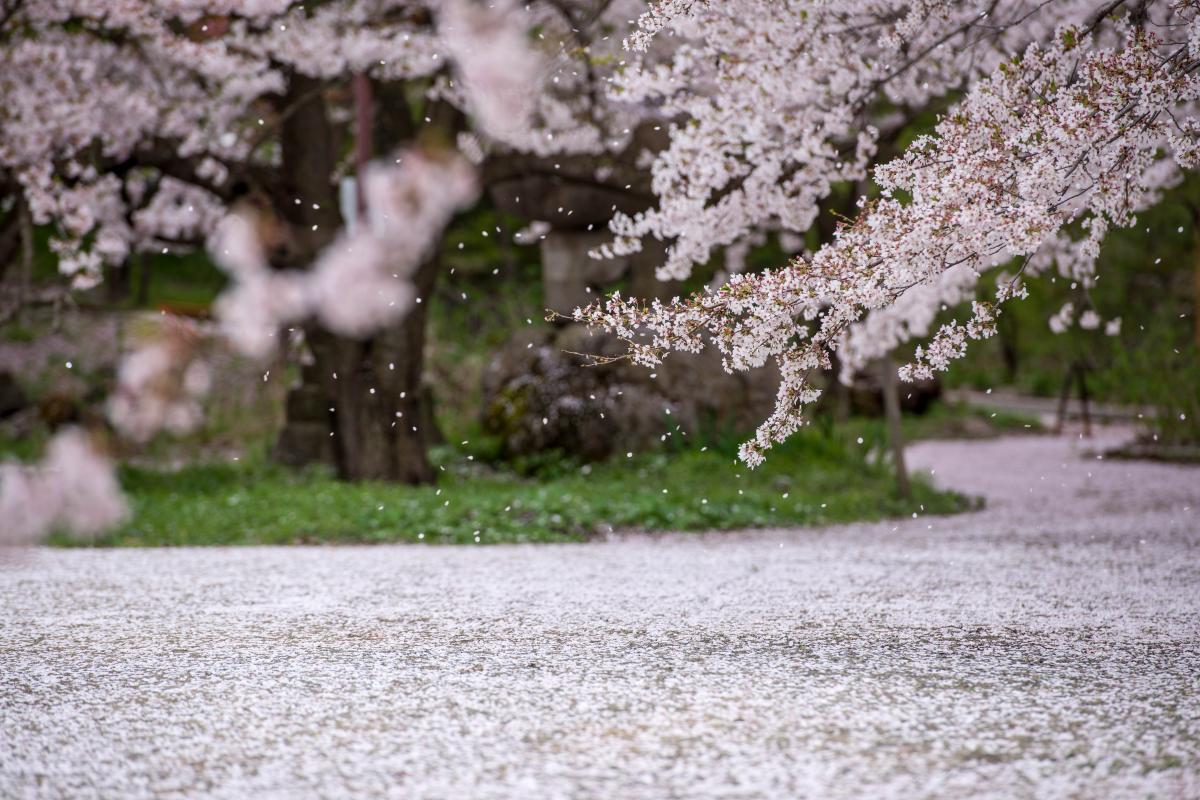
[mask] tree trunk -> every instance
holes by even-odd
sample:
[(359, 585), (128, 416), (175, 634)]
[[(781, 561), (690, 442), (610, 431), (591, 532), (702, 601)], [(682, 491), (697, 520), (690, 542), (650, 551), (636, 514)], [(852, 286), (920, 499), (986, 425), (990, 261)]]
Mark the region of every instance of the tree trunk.
[[(366, 340), (355, 340), (333, 335), (317, 328), (309, 328), (308, 338), (329, 404), (332, 456), (338, 477), (346, 481), (376, 480), (418, 484), (433, 482), (435, 475), (426, 455), (430, 432), (425, 424), (427, 399), (421, 389), (427, 310), (427, 301), (414, 306), (400, 323)], [(419, 297), (428, 298), (440, 264), (433, 258), (421, 266), (414, 277)]]
[[(129, 301), (132, 295), (132, 257), (123, 263), (113, 266), (105, 266), (104, 271), (103, 290), (105, 294), (105, 303), (114, 306), (120, 306)], [(148, 254), (141, 254), (143, 258), (148, 258)]]
[(35, 232), (31, 213), (27, 203), (19, 204), (21, 239), (21, 266), (20, 301), (23, 306), (32, 293), (35, 249)]
[[(304, 331), (315, 362), (303, 368), (300, 383), (289, 392), (285, 426), (275, 446), (275, 458), (293, 466), (322, 461), (332, 463), (340, 479), (393, 481), (414, 484), (433, 482), (435, 475), (427, 457), (428, 429), (421, 421), (431, 417), (422, 384), (427, 309), (440, 265), (434, 257), (420, 267), (413, 278), (420, 299), (400, 323), (365, 340), (338, 336), (312, 323)], [(282, 127), (284, 188), (275, 199), (275, 206), (293, 233), (289, 266), (307, 266), (332, 239), (342, 224), (334, 175), (336, 149), (324, 102), (313, 80), (294, 76), (281, 107), (295, 108)]]
[(134, 296), (134, 302), (137, 307), (144, 307), (148, 304), (153, 273), (153, 262), (147, 253), (141, 253), (136, 256), (139, 268)]
[(851, 398), (850, 387), (843, 383), (840, 378), (842, 368), (840, 356), (834, 351), (830, 353), (831, 367), (829, 371), (830, 380), (828, 389), (834, 422), (843, 423), (847, 421), (851, 414)]
[(287, 94), (279, 102), (279, 113), (287, 115), (282, 122), (280, 132), (282, 180), (272, 199), (276, 213), (287, 222), (290, 236), (284, 266), (305, 268), (333, 240), (342, 223), (334, 175), (337, 165), (337, 151), (333, 127), (330, 122), (319, 82), (303, 76), (291, 75)]

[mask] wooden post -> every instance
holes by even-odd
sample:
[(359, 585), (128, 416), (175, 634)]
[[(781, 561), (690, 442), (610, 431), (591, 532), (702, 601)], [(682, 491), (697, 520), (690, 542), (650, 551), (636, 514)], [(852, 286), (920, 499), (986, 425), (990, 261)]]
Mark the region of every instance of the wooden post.
[(912, 500), (912, 491), (905, 460), (899, 392), (896, 366), (889, 356), (880, 360), (882, 392), (888, 431), (889, 444), (896, 473), (897, 487), (900, 496), (906, 500)]
[(1081, 364), (1077, 367), (1077, 377), (1080, 391), (1081, 409), (1083, 425), (1083, 436), (1091, 438), (1092, 430), (1089, 403), (1089, 394), (1086, 379), (1087, 370), (1085, 366)]
[[(1200, 350), (1200, 238), (1193, 245), (1193, 263), (1194, 275), (1193, 312), (1194, 342), (1198, 350)], [(1196, 233), (1200, 224), (1200, 207), (1196, 207), (1194, 214), (1196, 225), (1193, 229), (1193, 237), (1200, 237), (1200, 234)]]
[(1055, 427), (1055, 433), (1060, 435), (1064, 431), (1067, 414), (1067, 408), (1072, 385), (1075, 374), (1075, 366), (1073, 362), (1069, 367), (1066, 373), (1060, 394)]
[(356, 164), (358, 215), (359, 222), (365, 225), (367, 208), (365, 178), (368, 165), (373, 155), (373, 132), (374, 126), (373, 115), (373, 94), (369, 76), (364, 72), (354, 74), (352, 84), (356, 118), (355, 158)]

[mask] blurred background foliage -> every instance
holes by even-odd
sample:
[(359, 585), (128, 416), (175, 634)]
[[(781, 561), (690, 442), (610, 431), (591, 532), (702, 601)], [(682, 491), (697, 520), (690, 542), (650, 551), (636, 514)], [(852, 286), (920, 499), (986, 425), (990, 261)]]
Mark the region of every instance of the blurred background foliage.
[(1166, 195), (1162, 203), (1140, 216), (1136, 227), (1111, 231), (1104, 245), (1097, 271), (1100, 280), (1088, 293), (1093, 306), (1104, 319), (1122, 318), (1118, 336), (1106, 336), (1102, 330), (1071, 329), (1060, 335), (1049, 334), (1047, 319), (1070, 300), (1080, 307), (1080, 291), (1063, 277), (1047, 275), (1029, 282), (1030, 297), (1005, 309), (996, 338), (974, 345), (967, 358), (948, 373), (946, 384), (983, 389), (1006, 385), (1035, 396), (1054, 397), (1060, 393), (1067, 372), (1074, 363), (1086, 366), (1090, 392), (1099, 401), (1145, 408), (1148, 435), (1165, 442), (1200, 446), (1200, 324), (1195, 317), (1200, 306), (1200, 249), (1195, 222), (1200, 213), (1200, 179), (1193, 175)]
[[(750, 472), (735, 461), (736, 446), (749, 431), (706, 426), (686, 434), (664, 416), (661, 445), (591, 464), (554, 450), (512, 458), (481, 427), (481, 384), (491, 358), (518, 331), (540, 331), (547, 326), (539, 247), (513, 243), (522, 223), (483, 203), (458, 219), (445, 237), (440, 280), (431, 304), (428, 370), (441, 440), (432, 453), (440, 481), (433, 487), (338, 483), (323, 466), (290, 471), (269, 461), (270, 445), (282, 422), (282, 404), (299, 368), (282, 360), (266, 369), (229, 357), (217, 362), (217, 383), (203, 428), (181, 438), (162, 436), (137, 452), (122, 453), (124, 483), (136, 512), (130, 523), (97, 543), (132, 545), (404, 540), (443, 543), (576, 540), (624, 530), (699, 530), (823, 523), (915, 513), (948, 513), (970, 507), (970, 499), (936, 491), (919, 479), (911, 501), (898, 497), (888, 468), (883, 423), (868, 417), (841, 419), (828, 407), (795, 439), (771, 454), (764, 469)], [(1102, 254), (1099, 283), (1085, 297), (1064, 278), (1045, 275), (1029, 283), (1030, 297), (1006, 308), (997, 337), (979, 344), (943, 378), (944, 388), (1009, 389), (1032, 396), (1057, 397), (1071, 368), (1082, 364), (1094, 401), (1144, 408), (1145, 441), (1200, 447), (1200, 356), (1196, 344), (1197, 247), (1195, 219), (1200, 211), (1200, 180), (1191, 177), (1130, 229), (1111, 234)], [(37, 414), (19, 415), (0, 426), (0, 452), (9, 457), (34, 458), (52, 427), (96, 411), (113, 379), (113, 358), (87, 354), (94, 349), (114, 354), (125, 314), (165, 311), (203, 317), (226, 280), (201, 252), (141, 256), (72, 308), (27, 312), (0, 330), (0, 368), (12, 371)], [(1037, 430), (1037, 420), (941, 401), (923, 415), (905, 418), (909, 439)], [(1122, 317), (1120, 335), (1079, 329), (1052, 335), (1046, 320), (1066, 302), (1090, 302), (1103, 318)], [(746, 256), (750, 271), (779, 265), (788, 257), (773, 236)], [(40, 231), (32, 280), (52, 281), (56, 266)], [(720, 258), (691, 278), (681, 291), (699, 290), (719, 272)], [(850, 187), (840, 187), (833, 200), (850, 198)], [(69, 368), (63, 356), (78, 351)], [(605, 288), (629, 288), (623, 280)]]

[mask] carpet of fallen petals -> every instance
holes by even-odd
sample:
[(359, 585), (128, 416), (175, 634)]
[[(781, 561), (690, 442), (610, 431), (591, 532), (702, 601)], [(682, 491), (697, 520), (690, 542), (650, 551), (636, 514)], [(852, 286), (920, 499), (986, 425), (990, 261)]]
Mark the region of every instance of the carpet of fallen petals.
[(257, 797), (552, 798), (825, 798), (1200, 797), (1200, 468), (1100, 460), (1086, 451), (1105, 442), (1016, 436), (995, 441), (929, 443), (914, 447), (910, 458), (942, 484), (988, 497), (988, 510), (967, 515), (823, 529), (775, 530), (732, 535), (629, 537), (583, 545), (456, 548), (398, 546), (130, 551), (31, 551), (0, 565), (0, 797), (13, 798)]

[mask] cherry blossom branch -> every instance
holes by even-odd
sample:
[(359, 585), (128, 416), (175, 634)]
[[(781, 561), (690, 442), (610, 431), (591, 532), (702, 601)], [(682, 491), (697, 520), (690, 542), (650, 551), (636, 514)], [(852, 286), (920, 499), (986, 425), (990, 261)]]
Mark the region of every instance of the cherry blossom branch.
[[(638, 363), (655, 364), (670, 350), (695, 351), (712, 342), (724, 353), (726, 369), (752, 369), (773, 357), (783, 373), (776, 409), (740, 454), (751, 466), (761, 462), (764, 452), (803, 425), (802, 408), (820, 395), (807, 380), (812, 370), (827, 368), (833, 351), (856, 358), (852, 329), (872, 313), (893, 308), (916, 289), (948, 283), (950, 289), (973, 285), (982, 269), (1015, 256), (1027, 259), (1070, 221), (1083, 218), (1092, 228), (1084, 246), (1094, 251), (1109, 225), (1130, 225), (1133, 212), (1152, 191), (1138, 177), (1151, 173), (1166, 133), (1159, 119), (1167, 107), (1188, 108), (1199, 92), (1192, 70), (1162, 59), (1157, 39), (1134, 30), (1121, 50), (1092, 50), (1078, 29), (1064, 28), (1047, 47), (1031, 46), (1018, 62), (1003, 62), (991, 77), (974, 87), (957, 111), (938, 126), (937, 135), (919, 138), (903, 156), (874, 171), (884, 197), (865, 205), (855, 222), (838, 230), (835, 242), (786, 268), (753, 276), (737, 276), (721, 289), (665, 304), (640, 305), (615, 297), (575, 312), (575, 319), (606, 328), (630, 342), (630, 353)], [(906, 378), (922, 377), (962, 355), (968, 340), (992, 335), (997, 307), (1013, 293), (1005, 291), (996, 302), (976, 302), (967, 324), (954, 321), (942, 327), (904, 372)], [(906, 331), (875, 332), (869, 341), (889, 341), (906, 335)], [(917, 303), (914, 309), (926, 315), (928, 303)]]

